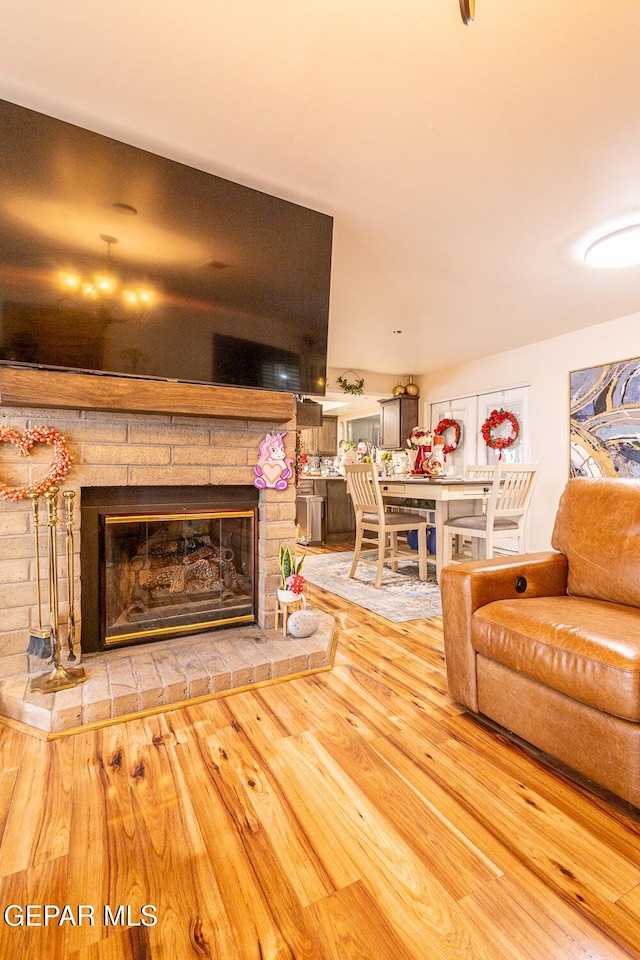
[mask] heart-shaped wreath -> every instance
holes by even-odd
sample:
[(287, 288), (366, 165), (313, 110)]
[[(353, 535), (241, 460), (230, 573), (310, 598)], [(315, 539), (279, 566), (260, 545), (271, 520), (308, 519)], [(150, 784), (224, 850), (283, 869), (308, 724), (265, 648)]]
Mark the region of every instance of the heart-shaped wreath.
[[(499, 455), (498, 459), (502, 460), (502, 451), (512, 445), (518, 437), (519, 433), (519, 423), (514, 413), (502, 409), (494, 409), (483, 423), (480, 431), (487, 447), (499, 450)], [(505, 436), (494, 436), (492, 431), (505, 422), (509, 422), (511, 429), (510, 435)]]
[(460, 441), (461, 429), (459, 422), (454, 419), (443, 418), (438, 424), (434, 430), (434, 435), (439, 436), (443, 435), (449, 429), (454, 429), (454, 434), (452, 442), (444, 445), (442, 452), (445, 457), (456, 450)]
[(70, 468), (72, 460), (70, 453), (66, 445), (65, 438), (58, 430), (39, 426), (28, 429), (22, 433), (17, 429), (5, 426), (0, 426), (0, 442), (9, 442), (15, 445), (22, 456), (27, 456), (34, 445), (38, 443), (43, 443), (53, 447), (55, 451), (55, 458), (46, 474), (39, 480), (27, 485), (12, 487), (0, 482), (0, 499), (9, 500), (20, 500), (35, 494), (43, 493), (51, 486), (60, 482), (66, 475)]

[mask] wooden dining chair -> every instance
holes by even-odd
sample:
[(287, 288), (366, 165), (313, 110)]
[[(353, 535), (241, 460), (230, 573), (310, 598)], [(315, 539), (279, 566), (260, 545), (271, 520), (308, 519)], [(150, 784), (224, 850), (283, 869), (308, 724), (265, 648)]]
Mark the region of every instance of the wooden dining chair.
[[(372, 463), (345, 465), (347, 488), (353, 504), (356, 520), (354, 557), (349, 576), (354, 578), (358, 562), (367, 562), (376, 564), (375, 588), (380, 588), (384, 564), (389, 563), (392, 570), (396, 571), (399, 559), (415, 558), (415, 551), (398, 543), (398, 533), (413, 530), (418, 530), (418, 551), (419, 579), (424, 582), (427, 578), (427, 518), (421, 515), (407, 511), (394, 512), (386, 509), (380, 487), (376, 465)], [(377, 548), (368, 552), (371, 556), (363, 551), (363, 547), (372, 545)], [(364, 540), (365, 531), (375, 535)]]
[(538, 469), (539, 463), (504, 463), (500, 461), (495, 466), (485, 513), (457, 517), (447, 520), (444, 525), (443, 565), (459, 560), (469, 559), (468, 555), (455, 555), (453, 545), (457, 538), (470, 539), (484, 544), (484, 557), (489, 558), (494, 556), (495, 540), (516, 539), (518, 552), (526, 553), (528, 549), (527, 517)]
[(496, 464), (468, 464), (465, 468), (465, 479), (482, 480), (492, 480), (495, 473)]
[[(474, 480), (484, 480), (492, 482), (495, 472), (496, 464), (466, 464), (464, 473), (465, 479)], [(452, 547), (452, 556), (458, 559), (473, 559), (473, 545), (470, 538), (459, 535), (456, 538)], [(489, 498), (490, 486), (486, 488), (488, 492), (482, 499), (482, 512), (486, 513), (487, 502)]]

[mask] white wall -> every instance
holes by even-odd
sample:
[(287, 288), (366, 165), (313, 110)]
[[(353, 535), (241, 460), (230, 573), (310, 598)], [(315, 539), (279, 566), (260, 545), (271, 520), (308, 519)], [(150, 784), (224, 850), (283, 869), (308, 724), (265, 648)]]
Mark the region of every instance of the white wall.
[(428, 422), (429, 404), (445, 399), (460, 397), (525, 383), (530, 383), (530, 409), (531, 459), (540, 461), (540, 470), (532, 506), (530, 529), (530, 549), (535, 550), (548, 549), (558, 500), (569, 476), (569, 373), (573, 370), (640, 356), (640, 312), (628, 316), (459, 366), (444, 369), (420, 378), (423, 422)]

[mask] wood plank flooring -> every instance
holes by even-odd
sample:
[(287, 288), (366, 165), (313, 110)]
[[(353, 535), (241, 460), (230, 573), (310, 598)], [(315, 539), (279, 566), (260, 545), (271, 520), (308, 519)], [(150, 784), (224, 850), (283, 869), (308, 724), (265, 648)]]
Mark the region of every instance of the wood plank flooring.
[[(446, 694), (440, 620), (393, 624), (312, 587), (310, 601), (335, 615), (340, 628), (335, 668), (330, 672), (47, 743), (7, 729), (0, 732), (0, 957), (84, 960), (433, 960), (626, 960), (640, 957), (640, 814), (595, 796), (465, 714)], [(46, 904), (50, 905), (48, 926), (43, 925)]]

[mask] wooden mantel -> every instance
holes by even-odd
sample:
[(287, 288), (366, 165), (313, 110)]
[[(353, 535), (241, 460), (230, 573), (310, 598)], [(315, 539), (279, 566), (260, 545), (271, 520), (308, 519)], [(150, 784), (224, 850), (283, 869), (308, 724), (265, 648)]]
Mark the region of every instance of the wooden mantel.
[(283, 423), (295, 416), (295, 399), (293, 394), (234, 387), (152, 380), (141, 378), (0, 366), (0, 404), (11, 406), (74, 409), (157, 414), (174, 414)]

